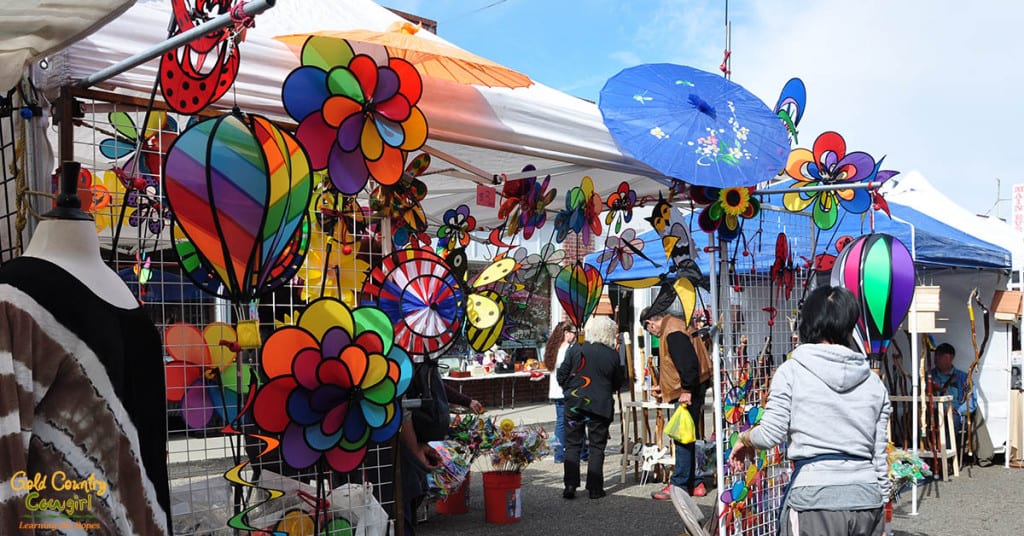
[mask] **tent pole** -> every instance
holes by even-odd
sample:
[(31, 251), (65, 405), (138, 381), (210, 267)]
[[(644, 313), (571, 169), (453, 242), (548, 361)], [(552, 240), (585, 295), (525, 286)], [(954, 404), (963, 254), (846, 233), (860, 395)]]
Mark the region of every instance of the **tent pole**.
[[(915, 457), (919, 456), (919, 429), (920, 409), (919, 399), (921, 395), (920, 382), (920, 371), (918, 363), (914, 360), (912, 368), (912, 452)], [(913, 321), (910, 324), (911, 328), (911, 354), (915, 360), (918, 359), (918, 342), (919, 338), (917, 322), (917, 301), (912, 299), (910, 314)], [(918, 487), (916, 477), (912, 484), (912, 506), (910, 515), (918, 515)], [(912, 260), (916, 263), (916, 227), (911, 223), (911, 242), (910, 249)]]
[[(88, 88), (149, 61), (168, 51), (188, 43), (202, 36), (223, 28), (234, 23), (231, 13), (223, 13), (198, 26), (169, 38), (158, 44), (97, 72), (82, 80), (76, 85), (80, 88)], [(259, 14), (275, 5), (276, 0), (253, 0), (243, 4), (242, 11), (246, 14), (251, 16)]]

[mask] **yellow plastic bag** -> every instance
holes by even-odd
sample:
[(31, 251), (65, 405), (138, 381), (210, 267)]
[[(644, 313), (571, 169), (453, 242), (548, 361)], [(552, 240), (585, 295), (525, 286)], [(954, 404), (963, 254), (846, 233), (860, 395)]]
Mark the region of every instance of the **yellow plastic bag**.
[(695, 443), (695, 426), (687, 406), (685, 405), (679, 405), (674, 411), (670, 419), (664, 429), (664, 433), (677, 442), (684, 444)]

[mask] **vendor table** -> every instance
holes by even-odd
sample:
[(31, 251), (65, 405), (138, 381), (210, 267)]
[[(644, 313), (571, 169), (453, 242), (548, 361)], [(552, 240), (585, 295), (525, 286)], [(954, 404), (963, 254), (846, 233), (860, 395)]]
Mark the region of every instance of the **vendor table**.
[(515, 408), (517, 384), (525, 384), (520, 386), (521, 391), (524, 386), (529, 388), (528, 401), (534, 402), (546, 400), (549, 386), (549, 371), (541, 371), (543, 375), (537, 380), (532, 378), (534, 374), (530, 372), (494, 373), (480, 376), (460, 377), (444, 377), (445, 382), (450, 382), (451, 387), (457, 388), (459, 392), (476, 399), (486, 405), (500, 404), (501, 409), (505, 409), (506, 391), (508, 389), (511, 408)]

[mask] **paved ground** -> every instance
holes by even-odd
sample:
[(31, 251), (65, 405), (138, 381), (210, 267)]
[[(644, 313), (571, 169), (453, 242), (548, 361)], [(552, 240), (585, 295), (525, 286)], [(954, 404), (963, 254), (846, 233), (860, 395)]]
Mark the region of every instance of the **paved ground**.
[[(599, 500), (589, 500), (584, 492), (571, 502), (561, 498), (562, 466), (545, 459), (524, 471), (522, 493), (522, 518), (519, 523), (503, 525), (485, 523), (481, 475), (475, 473), (471, 484), (469, 513), (453, 516), (436, 514), (431, 507), (427, 521), (418, 526), (417, 535), (425, 536), (502, 535), (524, 534), (535, 535), (676, 535), (684, 533), (683, 525), (670, 502), (650, 500), (649, 493), (657, 488), (657, 484), (638, 485), (628, 474), (626, 484), (620, 484), (619, 429), (614, 424), (605, 467), (607, 497)], [(905, 494), (903, 504), (897, 507), (893, 527), (895, 536), (930, 536), (983, 534), (1005, 536), (1024, 534), (1020, 504), (1024, 495), (1024, 469), (1004, 469), (998, 457), (998, 464), (990, 467), (969, 467), (957, 479), (922, 486), (918, 515), (911, 516), (910, 494)], [(542, 404), (492, 412), (525, 423), (542, 423), (550, 431), (554, 413), (553, 407)], [(715, 505), (715, 494), (695, 499), (705, 515), (710, 515)]]

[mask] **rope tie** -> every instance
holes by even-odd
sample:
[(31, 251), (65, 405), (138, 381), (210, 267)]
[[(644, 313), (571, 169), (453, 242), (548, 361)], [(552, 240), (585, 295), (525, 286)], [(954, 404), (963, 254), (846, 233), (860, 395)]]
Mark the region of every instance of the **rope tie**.
[(248, 2), (245, 0), (241, 0), (232, 6), (229, 11), (230, 17), (234, 24), (236, 32), (245, 29), (255, 26), (255, 18), (244, 11), (244, 7)]

